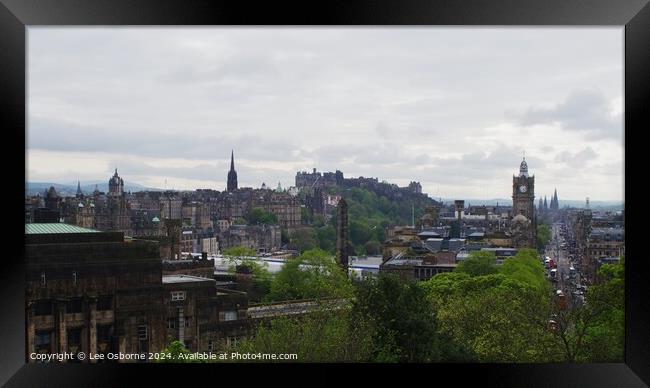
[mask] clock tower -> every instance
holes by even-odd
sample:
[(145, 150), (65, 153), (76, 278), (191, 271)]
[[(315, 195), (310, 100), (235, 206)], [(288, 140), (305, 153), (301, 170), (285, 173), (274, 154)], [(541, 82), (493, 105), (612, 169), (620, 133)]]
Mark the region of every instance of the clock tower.
[(513, 176), (513, 217), (521, 214), (529, 220), (534, 221), (534, 176), (528, 176), (528, 167), (524, 157), (520, 165), (519, 176)]

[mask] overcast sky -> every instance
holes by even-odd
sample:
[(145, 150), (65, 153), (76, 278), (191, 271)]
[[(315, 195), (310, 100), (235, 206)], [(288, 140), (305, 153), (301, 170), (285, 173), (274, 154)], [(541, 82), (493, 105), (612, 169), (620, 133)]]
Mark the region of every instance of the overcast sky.
[(536, 196), (551, 195), (557, 186), (559, 199), (623, 200), (623, 28), (190, 28), (28, 28), (28, 95), (27, 178), (31, 181), (59, 182), (108, 180), (116, 167), (124, 180), (158, 188), (192, 189), (201, 188), (225, 189), (232, 148), (240, 186), (293, 186), (296, 170), (343, 171), (346, 177), (375, 177), (403, 186), (415, 179), (430, 196), (465, 199), (510, 197), (513, 174), (517, 172), (524, 150), (530, 171), (536, 177)]

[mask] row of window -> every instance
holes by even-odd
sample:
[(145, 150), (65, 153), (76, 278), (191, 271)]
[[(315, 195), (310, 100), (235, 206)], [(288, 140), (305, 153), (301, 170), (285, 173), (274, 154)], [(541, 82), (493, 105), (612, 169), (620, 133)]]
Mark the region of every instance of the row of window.
[[(52, 352), (53, 330), (40, 330), (35, 332), (34, 343), (36, 353), (48, 353)], [(75, 353), (78, 351), (81, 346), (82, 336), (82, 328), (69, 328), (66, 330), (67, 334), (67, 343), (69, 351)], [(106, 344), (110, 343), (113, 333), (113, 329), (111, 325), (98, 325), (96, 328), (96, 338), (98, 344)]]
[[(73, 285), (77, 285), (77, 284), (79, 277), (77, 271), (72, 271), (70, 279), (72, 280), (73, 284)], [(41, 272), (40, 279), (40, 284), (43, 286), (45, 286), (47, 282), (46, 272)]]
[[(53, 315), (53, 303), (51, 299), (43, 299), (35, 301), (34, 306), (34, 314), (37, 316)], [(97, 298), (96, 310), (100, 311), (113, 310), (113, 295), (105, 295)], [(79, 313), (83, 312), (83, 298), (71, 298), (66, 304), (66, 313)]]

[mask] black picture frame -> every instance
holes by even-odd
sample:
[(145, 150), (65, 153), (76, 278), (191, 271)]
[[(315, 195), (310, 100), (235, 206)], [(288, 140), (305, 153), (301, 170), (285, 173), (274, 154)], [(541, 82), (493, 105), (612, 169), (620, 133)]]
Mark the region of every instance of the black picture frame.
[[(635, 152), (634, 147), (643, 147), (644, 129), (650, 128), (650, 79), (650, 7), (647, 0), (610, 1), (606, 0), (516, 0), (428, 1), (424, 0), (390, 1), (286, 2), (266, 2), (254, 5), (242, 2), (123, 0), (0, 0), (0, 120), (5, 146), (2, 152), (5, 202), (5, 221), (10, 235), (4, 237), (5, 254), (0, 273), (0, 287), (2, 298), (0, 341), (0, 382), (9, 386), (126, 386), (145, 371), (147, 378), (155, 378), (166, 383), (195, 381), (197, 374), (210, 379), (215, 383), (224, 381), (247, 383), (250, 376), (278, 382), (293, 380), (289, 374), (295, 372), (295, 365), (256, 365), (261, 373), (248, 373), (248, 365), (193, 366), (192, 371), (169, 365), (65, 365), (25, 364), (24, 279), (24, 233), (14, 224), (22, 213), (18, 205), (25, 179), (25, 159), (20, 156), (25, 149), (26, 69), (26, 27), (46, 25), (364, 25), (378, 25), (609, 26), (625, 26), (625, 153), (629, 159), (640, 158), (641, 164), (629, 161), (630, 175), (643, 182), (643, 151)], [(393, 375), (400, 379), (422, 378), (434, 385), (445, 377), (460, 385), (477, 378), (481, 385), (507, 386), (590, 387), (640, 387), (650, 384), (650, 303), (644, 301), (644, 295), (650, 295), (648, 260), (637, 251), (642, 229), (626, 228), (626, 328), (625, 364), (434, 364), (405, 368), (401, 366), (346, 365), (342, 370), (323, 371), (323, 366), (318, 367), (318, 375), (310, 373), (318, 366), (300, 365), (321, 383), (348, 380), (355, 375), (363, 381), (375, 375)], [(631, 191), (625, 190), (626, 212), (626, 223), (638, 219), (645, 209), (638, 198), (645, 189), (635, 189)]]

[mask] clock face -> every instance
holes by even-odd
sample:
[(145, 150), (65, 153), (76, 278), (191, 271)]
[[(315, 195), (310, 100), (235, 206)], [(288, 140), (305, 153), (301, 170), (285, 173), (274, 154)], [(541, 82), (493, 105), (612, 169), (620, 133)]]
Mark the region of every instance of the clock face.
[(525, 185), (520, 185), (519, 188), (520, 192), (525, 193), (527, 190), (527, 186)]

